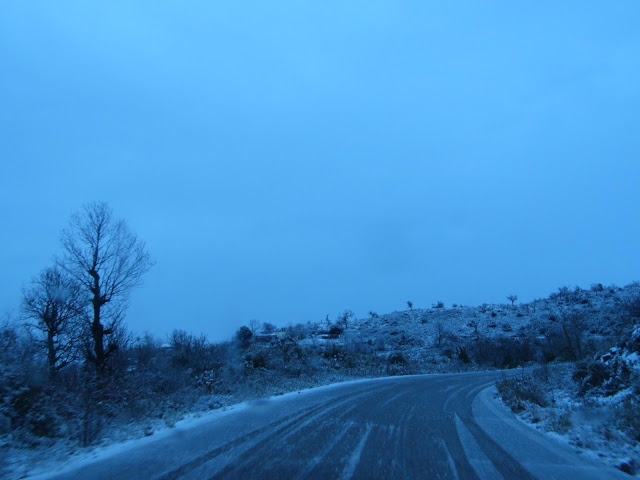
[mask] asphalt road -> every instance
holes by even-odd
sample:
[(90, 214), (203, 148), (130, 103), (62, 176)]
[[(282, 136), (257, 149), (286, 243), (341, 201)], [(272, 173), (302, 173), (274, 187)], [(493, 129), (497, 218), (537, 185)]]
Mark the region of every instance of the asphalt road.
[(164, 480), (229, 478), (234, 479), (396, 479), (470, 479), (595, 478), (610, 479), (627, 477), (619, 471), (593, 463), (561, 444), (521, 424), (505, 409), (493, 400), (490, 387), (501, 373), (472, 373), (468, 374), (399, 377), (353, 382), (301, 392), (250, 403), (188, 428), (177, 428), (170, 435), (140, 443), (131, 443), (132, 447), (115, 455), (59, 472), (52, 472), (40, 478), (65, 479), (160, 479)]

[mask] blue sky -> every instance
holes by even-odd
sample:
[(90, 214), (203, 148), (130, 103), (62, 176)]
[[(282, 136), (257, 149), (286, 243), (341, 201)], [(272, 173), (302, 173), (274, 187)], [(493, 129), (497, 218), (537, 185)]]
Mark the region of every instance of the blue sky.
[(147, 330), (162, 336), (177, 326), (223, 340), (252, 318), (279, 324), (322, 320), (348, 308), (362, 314), (403, 309), (407, 300), (422, 308), (437, 302), (472, 304), (503, 301), (512, 292), (524, 300), (545, 296), (559, 286), (640, 281), (640, 157), (640, 5), (636, 2), (364, 2), (3, 2), (0, 37), (0, 312), (19, 313), (20, 288), (59, 252), (59, 234), (71, 215), (90, 200), (105, 200), (145, 240), (157, 264), (133, 296), (126, 324), (136, 332)]

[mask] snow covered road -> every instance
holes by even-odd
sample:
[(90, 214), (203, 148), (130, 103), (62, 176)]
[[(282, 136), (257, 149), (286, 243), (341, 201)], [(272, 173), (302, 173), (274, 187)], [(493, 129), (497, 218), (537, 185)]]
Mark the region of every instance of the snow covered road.
[(255, 479), (356, 478), (484, 479), (579, 478), (627, 478), (620, 472), (592, 462), (563, 445), (523, 425), (493, 400), (489, 388), (502, 373), (468, 373), (462, 374), (397, 377), (351, 382), (313, 389), (249, 403), (228, 412), (223, 412), (185, 428), (177, 428), (169, 434), (156, 439), (130, 443), (130, 448), (117, 454), (68, 467), (63, 471), (51, 472), (38, 479), (196, 479), (229, 478)]

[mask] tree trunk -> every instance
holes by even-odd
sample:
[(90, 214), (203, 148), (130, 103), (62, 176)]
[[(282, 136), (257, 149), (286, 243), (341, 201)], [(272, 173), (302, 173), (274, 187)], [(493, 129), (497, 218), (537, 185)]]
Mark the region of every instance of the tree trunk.
[(48, 362), (49, 370), (49, 375), (51, 379), (55, 377), (56, 373), (56, 354), (54, 338), (54, 334), (50, 329), (47, 333)]
[[(93, 303), (93, 319), (91, 327), (92, 336), (94, 343), (94, 361), (99, 373), (103, 373), (105, 360), (106, 359), (104, 347), (104, 329), (100, 317), (101, 309), (105, 302), (101, 297), (100, 277), (94, 267), (89, 272), (93, 279), (93, 287), (91, 290), (93, 294), (92, 305)], [(94, 255), (94, 265), (97, 261), (97, 259)]]

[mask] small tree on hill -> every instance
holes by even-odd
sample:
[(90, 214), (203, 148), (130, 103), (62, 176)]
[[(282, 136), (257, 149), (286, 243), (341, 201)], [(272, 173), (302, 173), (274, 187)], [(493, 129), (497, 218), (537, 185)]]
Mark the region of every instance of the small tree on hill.
[(354, 316), (354, 312), (348, 309), (338, 316), (337, 324), (341, 326), (345, 329), (347, 330), (350, 319)]
[(505, 297), (510, 301), (513, 307), (515, 303), (518, 299), (518, 296), (513, 294), (512, 294)]
[(249, 322), (249, 327), (253, 335), (255, 335), (258, 333), (260, 326), (260, 322), (256, 319), (251, 319)]
[(246, 350), (251, 344), (253, 335), (251, 329), (246, 326), (242, 326), (237, 330), (236, 334), (236, 338), (242, 350)]
[(262, 331), (267, 334), (270, 334), (276, 331), (276, 326), (268, 322), (264, 322), (262, 326)]

